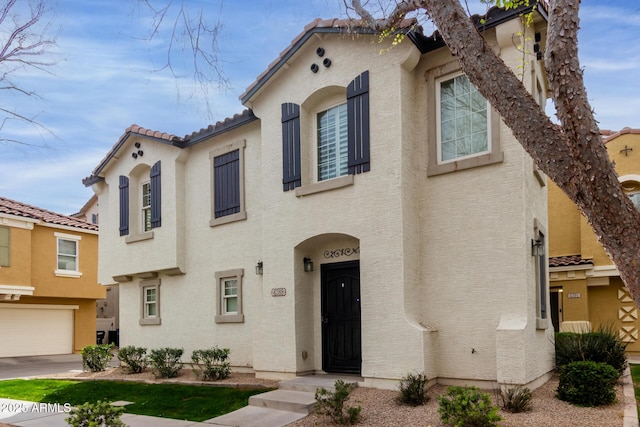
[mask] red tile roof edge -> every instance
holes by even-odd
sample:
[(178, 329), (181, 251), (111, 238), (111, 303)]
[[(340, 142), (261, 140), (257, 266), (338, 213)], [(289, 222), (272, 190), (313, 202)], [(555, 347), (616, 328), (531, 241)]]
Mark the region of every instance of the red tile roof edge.
[(98, 231), (98, 226), (93, 224), (68, 215), (59, 214), (51, 211), (33, 206), (10, 199), (0, 196), (0, 213), (3, 213), (16, 216), (21, 217), (39, 220), (46, 223), (60, 225), (87, 230)]
[(640, 128), (633, 128), (625, 127), (619, 131), (605, 130), (601, 130), (600, 132), (602, 136), (605, 143), (606, 143), (622, 135), (631, 134), (640, 134)]
[(572, 266), (585, 265), (593, 265), (593, 259), (582, 259), (580, 253), (576, 255), (563, 256), (553, 257), (549, 257), (549, 266), (552, 267)]

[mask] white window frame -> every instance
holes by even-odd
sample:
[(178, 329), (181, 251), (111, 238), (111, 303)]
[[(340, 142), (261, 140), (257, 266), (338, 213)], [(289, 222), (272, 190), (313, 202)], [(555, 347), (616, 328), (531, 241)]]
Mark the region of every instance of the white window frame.
[[(315, 113), (315, 178), (316, 182), (320, 182), (338, 178), (348, 175), (348, 115), (346, 102), (341, 102), (324, 109), (320, 110)], [(335, 130), (336, 141), (334, 149), (336, 161), (331, 176), (322, 178), (320, 175), (320, 142), (320, 132), (321, 128), (320, 121), (320, 115), (324, 113), (331, 113), (337, 115), (337, 121), (338, 125)], [(340, 126), (341, 120), (338, 110), (344, 108), (344, 118), (346, 129), (344, 140), (340, 139)], [(346, 156), (344, 159), (340, 152), (344, 149)]]
[[(152, 279), (150, 280), (144, 280), (140, 282), (140, 296), (141, 306), (139, 324), (142, 325), (161, 325), (160, 285), (161, 285), (160, 279)], [(155, 289), (155, 301), (151, 302), (147, 300), (147, 290)], [(155, 305), (155, 315), (150, 315), (148, 309), (150, 305)]]
[(473, 85), (463, 73), (459, 72), (436, 79), (436, 121), (437, 143), (437, 164), (443, 164), (460, 161), (466, 159), (483, 155), (491, 152), (491, 107), (488, 101), (483, 97), (486, 107), (485, 106), (486, 116), (486, 140), (487, 148), (484, 150), (443, 160), (442, 140), (442, 107), (442, 84), (454, 80), (459, 77), (464, 77), (472, 89), (477, 93), (477, 89)]
[(429, 125), (427, 130), (428, 144), (428, 157), (427, 176), (434, 176), (492, 164), (502, 162), (504, 157), (500, 144), (500, 119), (498, 113), (489, 106), (487, 112), (487, 151), (453, 159), (444, 162), (440, 161), (440, 83), (451, 79), (462, 74), (456, 60), (425, 71), (428, 91), (427, 92), (427, 121)]
[[(217, 301), (216, 306), (217, 307), (215, 321), (217, 323), (243, 323), (244, 319), (242, 299), (242, 294), (244, 269), (232, 269), (215, 273), (216, 287), (216, 297)], [(234, 312), (227, 312), (226, 309), (225, 284), (232, 279), (236, 281), (237, 294), (235, 296), (237, 299), (237, 310)]]
[[(0, 230), (4, 230), (2, 232), (6, 232), (7, 239), (6, 240), (6, 245), (2, 245), (1, 244), (0, 249), (6, 248), (6, 262), (1, 262), (2, 258), (0, 258), (0, 267), (9, 267), (11, 264), (11, 229), (10, 227), (0, 226)], [(0, 243), (2, 243), (1, 240)]]
[[(141, 201), (140, 199), (141, 207), (141, 230), (143, 233), (152, 231), (151, 222), (151, 190), (150, 181), (146, 181), (141, 183)], [(145, 204), (145, 197), (148, 197), (147, 204)], [(145, 194), (145, 186), (149, 190)]]
[[(56, 237), (56, 258), (55, 256), (56, 267), (53, 274), (60, 277), (79, 278), (82, 276), (79, 263), (80, 259), (80, 247), (79, 242), (82, 238), (81, 236), (68, 234), (64, 233), (54, 232), (54, 236)], [(60, 256), (70, 257), (74, 255), (64, 254), (60, 254), (60, 242), (61, 240), (74, 242), (76, 250), (75, 257), (75, 269), (72, 270), (68, 269), (60, 269), (59, 266)]]
[(543, 330), (549, 328), (551, 319), (550, 310), (550, 296), (549, 283), (548, 260), (548, 242), (546, 230), (542, 226), (537, 219), (534, 219), (534, 235), (533, 240), (541, 238), (544, 243), (544, 253), (534, 257), (535, 278), (536, 290), (536, 328)]

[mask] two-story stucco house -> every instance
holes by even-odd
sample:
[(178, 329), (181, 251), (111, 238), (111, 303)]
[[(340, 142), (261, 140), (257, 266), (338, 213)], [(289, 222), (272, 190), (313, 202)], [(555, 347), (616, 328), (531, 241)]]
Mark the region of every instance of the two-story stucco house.
[[(548, 190), (550, 244), (549, 253), (551, 297), (551, 316), (556, 330), (573, 331), (595, 330), (613, 327), (623, 341), (627, 343), (627, 352), (640, 355), (640, 321), (637, 307), (623, 283), (615, 266), (598, 241), (592, 229), (576, 207), (558, 187), (552, 184)], [(617, 132), (603, 131), (603, 137), (609, 156), (614, 163), (624, 190), (640, 210), (640, 129), (625, 128)]]
[[(378, 43), (378, 35), (337, 20), (314, 20), (240, 97), (248, 111), (183, 137), (131, 126), (84, 182), (98, 194), (100, 210), (100, 283), (120, 283), (120, 345), (184, 347), (186, 356), (195, 349), (216, 345), (231, 348), (231, 363), (267, 379), (326, 372), (361, 375), (368, 386), (390, 387), (410, 371), (422, 371), (439, 382), (541, 384), (553, 368), (553, 330), (548, 318), (548, 289), (545, 252), (532, 254), (532, 242), (545, 239), (547, 219), (545, 180), (484, 98), (473, 87), (440, 39), (411, 32), (409, 40), (389, 50), (391, 42)], [(516, 13), (493, 9), (483, 32), (492, 47), (515, 70), (525, 65), (523, 79), (541, 104), (546, 99), (546, 79), (541, 61), (516, 49), (513, 40), (523, 29)], [(544, 45), (546, 24), (539, 11), (526, 39), (528, 52)]]
[(8, 199), (0, 196), (0, 326), (0, 357), (68, 354), (80, 351), (84, 346), (96, 343), (96, 299), (105, 298), (105, 289), (97, 283), (98, 227), (94, 224)]

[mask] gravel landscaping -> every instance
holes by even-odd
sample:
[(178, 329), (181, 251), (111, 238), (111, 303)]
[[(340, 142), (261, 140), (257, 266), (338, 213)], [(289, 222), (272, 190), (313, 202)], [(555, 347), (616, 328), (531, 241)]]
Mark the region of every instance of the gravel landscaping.
[[(624, 398), (621, 384), (617, 388), (617, 403), (606, 407), (594, 408), (577, 407), (561, 401), (555, 397), (558, 380), (554, 377), (541, 387), (533, 391), (533, 409), (529, 412), (516, 414), (500, 411), (500, 415), (505, 419), (499, 424), (503, 427), (548, 427), (569, 426), (592, 427), (623, 427)], [(412, 427), (436, 427), (443, 426), (437, 411), (438, 407), (435, 396), (445, 393), (446, 386), (437, 385), (428, 390), (429, 400), (425, 405), (417, 407), (404, 406), (395, 402), (399, 392), (359, 387), (352, 392), (350, 404), (362, 406), (360, 425), (370, 427)], [(189, 369), (183, 369), (178, 378), (167, 380), (156, 380), (150, 372), (130, 375), (123, 372), (121, 368), (113, 368), (99, 373), (82, 372), (53, 375), (46, 378), (125, 380), (147, 382), (201, 383)], [(253, 374), (233, 373), (230, 378), (214, 383), (231, 384), (261, 385), (267, 387), (277, 387), (277, 381), (256, 379)], [(313, 414), (289, 426), (295, 427), (324, 426), (333, 424), (326, 418)], [(494, 398), (493, 391), (488, 391)], [(6, 426), (0, 423), (0, 427)]]

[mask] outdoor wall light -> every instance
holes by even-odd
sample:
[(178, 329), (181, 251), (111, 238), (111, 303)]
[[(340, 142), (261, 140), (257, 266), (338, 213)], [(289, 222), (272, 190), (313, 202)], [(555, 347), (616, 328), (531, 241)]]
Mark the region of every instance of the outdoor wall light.
[(304, 263), (304, 271), (306, 272), (310, 272), (314, 271), (314, 266), (313, 262), (310, 258), (306, 257), (305, 257), (303, 261)]
[(256, 264), (255, 269), (256, 275), (263, 275), (263, 263), (264, 262), (260, 261)]
[(544, 240), (543, 240), (539, 238), (537, 239), (533, 239), (531, 240), (532, 252), (532, 256), (544, 256), (545, 253)]

